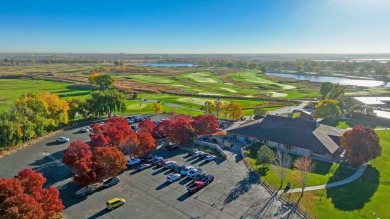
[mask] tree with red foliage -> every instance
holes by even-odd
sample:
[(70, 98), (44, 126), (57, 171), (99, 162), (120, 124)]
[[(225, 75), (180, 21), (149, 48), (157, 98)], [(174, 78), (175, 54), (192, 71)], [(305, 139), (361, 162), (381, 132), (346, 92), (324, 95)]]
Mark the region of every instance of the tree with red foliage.
[(19, 172), (17, 176), (14, 177), (18, 179), (19, 179), (24, 189), (24, 193), (31, 194), (35, 191), (41, 188), (43, 188), (42, 187), (46, 181), (46, 180), (41, 173), (39, 173), (31, 169), (24, 169), (20, 171)]
[(0, 203), (3, 203), (5, 199), (23, 194), (24, 189), (23, 188), (21, 183), (19, 179), (14, 178), (10, 179), (4, 178), (0, 178)]
[(116, 147), (123, 152), (121, 153), (128, 154), (131, 150), (131, 148), (137, 146), (139, 143), (136, 133), (130, 128), (127, 121), (122, 117), (111, 117), (105, 124), (101, 125), (94, 125), (92, 129), (92, 135), (90, 135), (91, 139), (91, 144), (90, 142), (91, 147), (108, 146)]
[(379, 137), (371, 127), (367, 126), (363, 126), (357, 125), (359, 126), (355, 126), (350, 130), (346, 131), (341, 138), (341, 144), (345, 151), (344, 157), (349, 161), (356, 164), (360, 164), (371, 160), (381, 155), (382, 151), (382, 148), (379, 143)]
[(138, 132), (137, 135), (140, 142), (140, 143), (137, 147), (137, 153), (138, 155), (142, 155), (144, 156), (149, 152), (156, 149), (157, 147), (155, 143), (155, 140), (151, 134), (147, 132)]
[(152, 133), (153, 137), (159, 138), (162, 137), (166, 137), (171, 130), (173, 123), (171, 120), (163, 120), (155, 127)]
[(195, 135), (193, 127), (191, 126), (190, 117), (188, 116), (183, 116), (179, 115), (181, 116), (176, 116), (171, 120), (172, 122), (172, 126), (170, 132), (168, 132), (168, 139), (172, 142), (176, 143), (183, 144), (187, 143), (192, 140)]
[(156, 127), (155, 123), (148, 119), (145, 120), (139, 123), (138, 127), (138, 129), (139, 127), (138, 132), (147, 132), (151, 134), (155, 128)]
[(95, 170), (98, 180), (102, 180), (106, 178), (115, 176), (119, 174), (120, 172), (126, 168), (126, 160), (123, 154), (117, 149), (113, 147), (98, 147), (94, 150), (93, 154), (93, 158), (95, 166)]
[(218, 122), (215, 117), (214, 115), (209, 114), (207, 115), (200, 115), (194, 118), (194, 119), (191, 123), (195, 131), (195, 134), (199, 135), (208, 136), (214, 134), (218, 129)]
[(42, 174), (38, 173), (31, 169), (23, 169), (18, 174), (18, 175), (11, 179), (4, 178), (0, 179), (0, 212), (1, 218), (39, 218), (48, 219), (53, 218), (54, 215), (62, 211), (64, 207), (59, 197), (59, 193), (57, 189), (53, 187), (46, 189), (42, 187), (46, 180)]
[(90, 149), (90, 146), (83, 142), (79, 141), (74, 141), (76, 142), (71, 142), (69, 147), (65, 150), (64, 154), (63, 159), (64, 164), (70, 167), (72, 167), (74, 163), (82, 158), (87, 156), (91, 157), (92, 155), (92, 153)]
[(86, 156), (77, 161), (72, 165), (73, 178), (75, 182), (80, 184), (84, 186), (86, 186), (92, 183), (95, 183), (99, 181), (94, 170), (94, 163), (92, 159), (92, 156)]
[(42, 207), (40, 207), (40, 203), (38, 203), (36, 199), (30, 195), (25, 194), (21, 194), (21, 195), (8, 198), (2, 203), (0, 205), (0, 212), (1, 218), (8, 219), (37, 219), (48, 218), (50, 217), (45, 217), (45, 213)]

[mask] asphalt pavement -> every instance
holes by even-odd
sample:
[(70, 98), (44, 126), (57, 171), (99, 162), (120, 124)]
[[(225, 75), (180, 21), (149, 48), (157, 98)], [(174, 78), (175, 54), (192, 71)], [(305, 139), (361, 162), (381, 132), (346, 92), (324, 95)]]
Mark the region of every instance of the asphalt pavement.
[[(131, 167), (120, 174), (121, 182), (111, 188), (101, 189), (86, 197), (79, 197), (74, 194), (82, 187), (72, 181), (70, 169), (62, 163), (63, 151), (68, 147), (69, 143), (58, 144), (54, 141), (59, 137), (69, 137), (71, 141), (78, 140), (86, 142), (90, 141), (88, 133), (80, 133), (78, 128), (73, 130), (62, 131), (8, 156), (0, 159), (0, 177), (13, 177), (20, 170), (24, 168), (32, 168), (43, 174), (47, 179), (45, 186), (53, 185), (59, 189), (61, 198), (65, 207), (63, 214), (66, 218), (203, 218), (257, 218), (259, 213), (258, 206), (262, 206), (266, 203), (271, 203), (260, 212), (270, 218), (281, 218), (288, 210), (278, 201), (267, 201), (273, 199), (267, 191), (258, 184), (258, 179), (249, 173), (242, 161), (241, 154), (230, 151), (226, 151), (228, 158), (224, 160), (219, 160), (208, 163), (204, 161), (186, 156), (186, 152), (182, 149), (167, 151), (160, 148), (156, 153), (167, 159), (174, 160), (180, 163), (202, 168), (206, 173), (215, 174), (216, 180), (211, 184), (193, 195), (187, 194), (186, 185), (191, 181), (183, 177), (180, 181), (169, 184), (165, 183), (166, 177), (170, 171), (158, 168), (151, 168), (140, 172)], [(126, 198), (127, 204), (111, 211), (105, 211), (105, 201), (115, 197)]]

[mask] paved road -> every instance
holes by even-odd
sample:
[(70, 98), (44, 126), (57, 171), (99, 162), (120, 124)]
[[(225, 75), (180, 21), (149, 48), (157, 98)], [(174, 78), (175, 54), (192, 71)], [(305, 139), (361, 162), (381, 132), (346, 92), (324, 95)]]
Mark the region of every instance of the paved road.
[(283, 107), (283, 108), (271, 111), (268, 112), (268, 114), (272, 115), (276, 115), (290, 113), (294, 110), (301, 110), (311, 101), (302, 101), (302, 103), (297, 106), (285, 107)]
[[(168, 159), (202, 168), (205, 172), (214, 174), (217, 178), (212, 184), (193, 195), (187, 194), (185, 185), (190, 181), (183, 179), (169, 185), (164, 182), (169, 171), (161, 169), (149, 169), (139, 172), (129, 169), (120, 174), (121, 182), (113, 187), (101, 190), (86, 197), (80, 197), (73, 195), (81, 188), (71, 180), (71, 170), (61, 162), (64, 150), (68, 147), (69, 143), (61, 144), (52, 143), (55, 139), (61, 136), (69, 137), (71, 141), (75, 140), (88, 141), (89, 137), (87, 133), (78, 133), (78, 128), (73, 130), (63, 131), (34, 144), (0, 160), (0, 177), (13, 177), (21, 169), (29, 167), (41, 172), (48, 180), (45, 186), (54, 185), (59, 189), (61, 198), (65, 206), (63, 213), (66, 218), (202, 218), (259, 218), (259, 214), (263, 218), (281, 218), (291, 210), (284, 206), (267, 192), (258, 183), (257, 177), (250, 175), (242, 162), (242, 157), (232, 152), (227, 151), (228, 159), (224, 161), (220, 160), (210, 163), (186, 157), (184, 151), (180, 149), (172, 152), (160, 149), (157, 153)], [(123, 206), (110, 212), (105, 210), (105, 201), (114, 197), (124, 197), (128, 202)]]

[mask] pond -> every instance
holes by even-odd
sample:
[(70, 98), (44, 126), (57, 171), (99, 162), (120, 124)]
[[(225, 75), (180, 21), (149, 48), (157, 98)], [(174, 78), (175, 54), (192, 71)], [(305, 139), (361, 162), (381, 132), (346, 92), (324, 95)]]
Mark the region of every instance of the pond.
[(312, 82), (328, 82), (336, 84), (338, 83), (341, 85), (348, 85), (366, 87), (378, 87), (382, 86), (386, 87), (390, 87), (390, 83), (388, 81), (387, 83), (383, 81), (376, 80), (358, 79), (353, 79), (342, 77), (325, 76), (311, 75), (296, 74), (288, 73), (266, 73), (266, 75), (283, 77), (288, 78), (292, 78), (298, 80), (304, 80)]
[(145, 63), (147, 64), (143, 64), (142, 66), (159, 67), (194, 67), (198, 65), (189, 64), (173, 63)]

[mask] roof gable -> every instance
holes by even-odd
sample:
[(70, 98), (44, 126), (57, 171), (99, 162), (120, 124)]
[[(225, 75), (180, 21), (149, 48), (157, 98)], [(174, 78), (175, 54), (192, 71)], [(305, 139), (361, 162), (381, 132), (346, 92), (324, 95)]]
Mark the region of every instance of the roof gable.
[(269, 115), (261, 121), (257, 123), (230, 130), (227, 132), (246, 136), (268, 140), (316, 151), (327, 153), (334, 153), (339, 147), (336, 140), (343, 134), (342, 130), (333, 127), (320, 124), (312, 120), (290, 118), (278, 116)]

